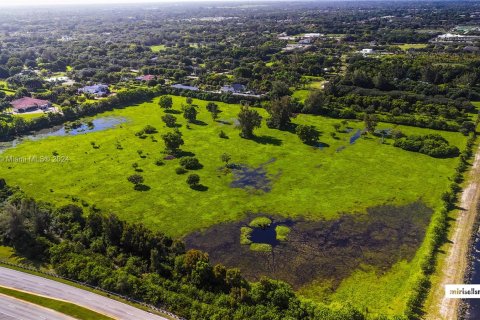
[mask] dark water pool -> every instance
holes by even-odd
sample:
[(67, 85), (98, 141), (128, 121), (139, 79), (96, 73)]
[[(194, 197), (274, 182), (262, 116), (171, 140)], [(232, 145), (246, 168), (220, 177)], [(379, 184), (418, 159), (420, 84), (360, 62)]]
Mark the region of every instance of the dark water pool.
[(87, 122), (81, 122), (79, 126), (70, 129), (64, 125), (52, 128), (41, 130), (27, 137), (33, 140), (41, 139), (46, 137), (55, 136), (59, 136), (76, 135), (99, 131), (100, 131), (115, 127), (117, 125), (126, 122), (126, 119), (122, 117), (103, 117), (92, 120), (90, 124)]
[(361, 136), (362, 135), (362, 131), (360, 129), (356, 129), (358, 130), (350, 137), (350, 144), (354, 144)]
[(10, 148), (15, 147), (22, 142), (26, 140), (38, 140), (53, 136), (67, 136), (72, 135), (72, 136), (94, 132), (100, 131), (112, 128), (122, 123), (126, 122), (126, 118), (110, 116), (108, 117), (96, 118), (90, 122), (84, 121), (79, 123), (74, 127), (69, 127), (65, 125), (61, 125), (46, 129), (43, 129), (28, 135), (23, 136), (10, 141), (0, 143), (0, 152)]
[(244, 165), (239, 165), (238, 168), (233, 170), (234, 179), (229, 186), (232, 188), (249, 188), (262, 191), (267, 192), (271, 191), (272, 185), (272, 180), (278, 177), (282, 173), (280, 172), (275, 176), (269, 175), (265, 167), (267, 165), (274, 162), (277, 159), (273, 158), (268, 161), (262, 164), (256, 168), (252, 168)]
[(249, 239), (254, 243), (263, 243), (270, 244), (273, 248), (281, 243), (281, 242), (277, 240), (276, 233), (276, 226), (286, 226), (290, 228), (294, 226), (294, 221), (288, 220), (282, 220), (280, 221), (275, 221), (271, 223), (268, 227), (264, 228), (251, 228), (253, 229), (250, 235)]
[(275, 246), (279, 244), (279, 242), (276, 238), (275, 226), (273, 224), (268, 227), (264, 228), (253, 228), (252, 232), (250, 235), (250, 240), (254, 243), (264, 243), (269, 244), (273, 246)]

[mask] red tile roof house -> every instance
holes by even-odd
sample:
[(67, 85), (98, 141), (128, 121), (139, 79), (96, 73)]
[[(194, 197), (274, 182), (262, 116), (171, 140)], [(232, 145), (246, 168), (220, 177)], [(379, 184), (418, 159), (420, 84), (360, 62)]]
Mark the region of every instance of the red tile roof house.
[(23, 97), (23, 98), (12, 101), (11, 104), (13, 107), (15, 112), (20, 113), (28, 112), (33, 111), (40, 109), (43, 110), (47, 109), (52, 106), (51, 105), (50, 101), (38, 99), (27, 97)]

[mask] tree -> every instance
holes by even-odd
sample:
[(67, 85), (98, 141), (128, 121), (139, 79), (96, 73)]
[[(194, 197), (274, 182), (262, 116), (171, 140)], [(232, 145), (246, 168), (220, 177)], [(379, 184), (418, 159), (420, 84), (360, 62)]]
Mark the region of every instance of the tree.
[(175, 127), (176, 125), (176, 117), (170, 114), (167, 114), (161, 117), (162, 121), (166, 124), (167, 127)]
[(180, 146), (184, 144), (184, 140), (182, 139), (182, 135), (177, 129), (176, 131), (167, 133), (163, 135), (162, 136), (163, 141), (164, 139), (165, 146), (168, 152), (175, 153), (179, 152), (178, 151)]
[(323, 112), (323, 106), (325, 102), (325, 93), (319, 90), (312, 90), (309, 95), (305, 101), (305, 106), (302, 111), (302, 112), (307, 113), (318, 114), (322, 114)]
[(196, 174), (190, 174), (187, 178), (186, 183), (192, 188), (193, 188), (197, 187), (200, 181), (200, 177)]
[(338, 132), (341, 127), (342, 126), (338, 123), (334, 123), (336, 124), (333, 124), (333, 126), (336, 132)]
[(319, 142), (318, 141), (320, 136), (320, 132), (313, 126), (307, 125), (298, 125), (296, 128), (296, 133), (302, 142), (309, 145), (314, 145)]
[(30, 97), (30, 94), (26, 88), (22, 87), (21, 87), (17, 89), (14, 96), (15, 99), (19, 99), (25, 97)]
[(165, 96), (161, 96), (159, 100), (159, 106), (162, 108), (167, 109), (167, 110), (172, 108), (173, 104), (172, 98), (171, 96), (163, 95)]
[(467, 135), (471, 132), (474, 132), (476, 127), (475, 123), (471, 121), (464, 121), (461, 126), (460, 130), (459, 130), (462, 134)]
[(191, 97), (187, 97), (186, 99), (186, 103), (189, 105), (191, 105), (193, 103), (193, 99)]
[(278, 81), (276, 81), (272, 83), (272, 88), (270, 93), (270, 97), (273, 99), (278, 99), (284, 96), (288, 96), (291, 95), (290, 89), (289, 89), (288, 85), (284, 82)]
[(213, 102), (209, 102), (206, 107), (207, 109), (211, 114), (213, 120), (214, 120), (218, 119), (218, 115), (220, 112), (220, 111), (217, 104)]
[(185, 169), (194, 170), (202, 168), (202, 166), (197, 158), (193, 157), (184, 157), (180, 159), (180, 165), (184, 167)]
[(243, 138), (253, 138), (253, 130), (260, 127), (262, 118), (259, 113), (255, 110), (251, 109), (247, 106), (242, 106), (239, 114), (238, 115), (239, 127), (241, 131), (240, 136)]
[(231, 159), (231, 155), (227, 153), (223, 153), (221, 156), (221, 161), (226, 163), (225, 164), (227, 167), (228, 165), (228, 164)]
[(184, 109), (184, 113), (183, 115), (186, 120), (191, 123), (195, 121), (197, 116), (197, 112), (196, 108), (192, 105), (187, 105)]
[(144, 178), (141, 175), (137, 174), (133, 174), (126, 179), (133, 184), (134, 184), (135, 188), (136, 188), (141, 184), (144, 182)]
[(377, 125), (377, 118), (375, 115), (369, 114), (365, 114), (364, 118), (365, 128), (367, 132), (373, 134)]
[(284, 130), (289, 126), (293, 108), (290, 99), (287, 95), (278, 99), (272, 100), (267, 109), (268, 113), (270, 114), (270, 118), (266, 122), (268, 127), (277, 129)]

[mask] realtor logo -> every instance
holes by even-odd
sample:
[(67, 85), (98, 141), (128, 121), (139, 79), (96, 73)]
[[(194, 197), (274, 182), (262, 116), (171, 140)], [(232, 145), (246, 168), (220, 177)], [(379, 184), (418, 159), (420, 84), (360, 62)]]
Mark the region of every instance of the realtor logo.
[(471, 285), (463, 284), (448, 284), (450, 285), (445, 285), (445, 296), (448, 298), (456, 298), (465, 299), (476, 298), (480, 298), (480, 284), (469, 284)]

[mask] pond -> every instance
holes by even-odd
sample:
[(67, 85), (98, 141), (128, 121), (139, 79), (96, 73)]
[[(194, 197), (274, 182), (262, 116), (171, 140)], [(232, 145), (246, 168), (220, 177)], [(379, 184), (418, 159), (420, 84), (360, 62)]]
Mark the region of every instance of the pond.
[(357, 129), (357, 130), (350, 138), (350, 144), (354, 144), (361, 136), (364, 132), (359, 129)]
[(260, 227), (256, 227), (252, 228), (252, 232), (250, 234), (249, 239), (254, 243), (263, 243), (268, 244), (274, 247), (280, 244), (282, 242), (278, 240), (276, 228), (278, 226), (285, 226), (290, 228), (294, 226), (295, 222), (290, 220), (280, 220), (276, 221), (273, 221), (271, 224), (264, 228)]
[(39, 130), (31, 134), (20, 137), (10, 141), (0, 143), (0, 153), (10, 148), (15, 147), (20, 143), (26, 140), (38, 140), (54, 136), (72, 136), (94, 132), (100, 131), (112, 128), (122, 123), (126, 122), (126, 118), (120, 117), (109, 116), (93, 119), (91, 122), (83, 121), (74, 122), (78, 125), (72, 126), (72, 123), (55, 126), (51, 128)]
[[(245, 220), (215, 225), (202, 232), (195, 232), (185, 237), (187, 249), (198, 249), (208, 252), (212, 263), (222, 263), (230, 267), (238, 267), (248, 279), (255, 281), (263, 275), (288, 282), (295, 288), (299, 288), (315, 279), (331, 281), (334, 288), (364, 263), (381, 270), (387, 270), (397, 262), (403, 260), (411, 260), (422, 242), (433, 211), (420, 201), (402, 206), (381, 206), (369, 208), (365, 214), (356, 213), (339, 215), (338, 219), (311, 221), (301, 219), (293, 220), (270, 215), (272, 222), (265, 230), (255, 228), (250, 234), (249, 239), (254, 243), (271, 245), (271, 250), (255, 251), (248, 245), (241, 243), (241, 232), (252, 220), (256, 216), (249, 216)], [(278, 241), (275, 230), (277, 226), (288, 226), (290, 230), (286, 241)]]

